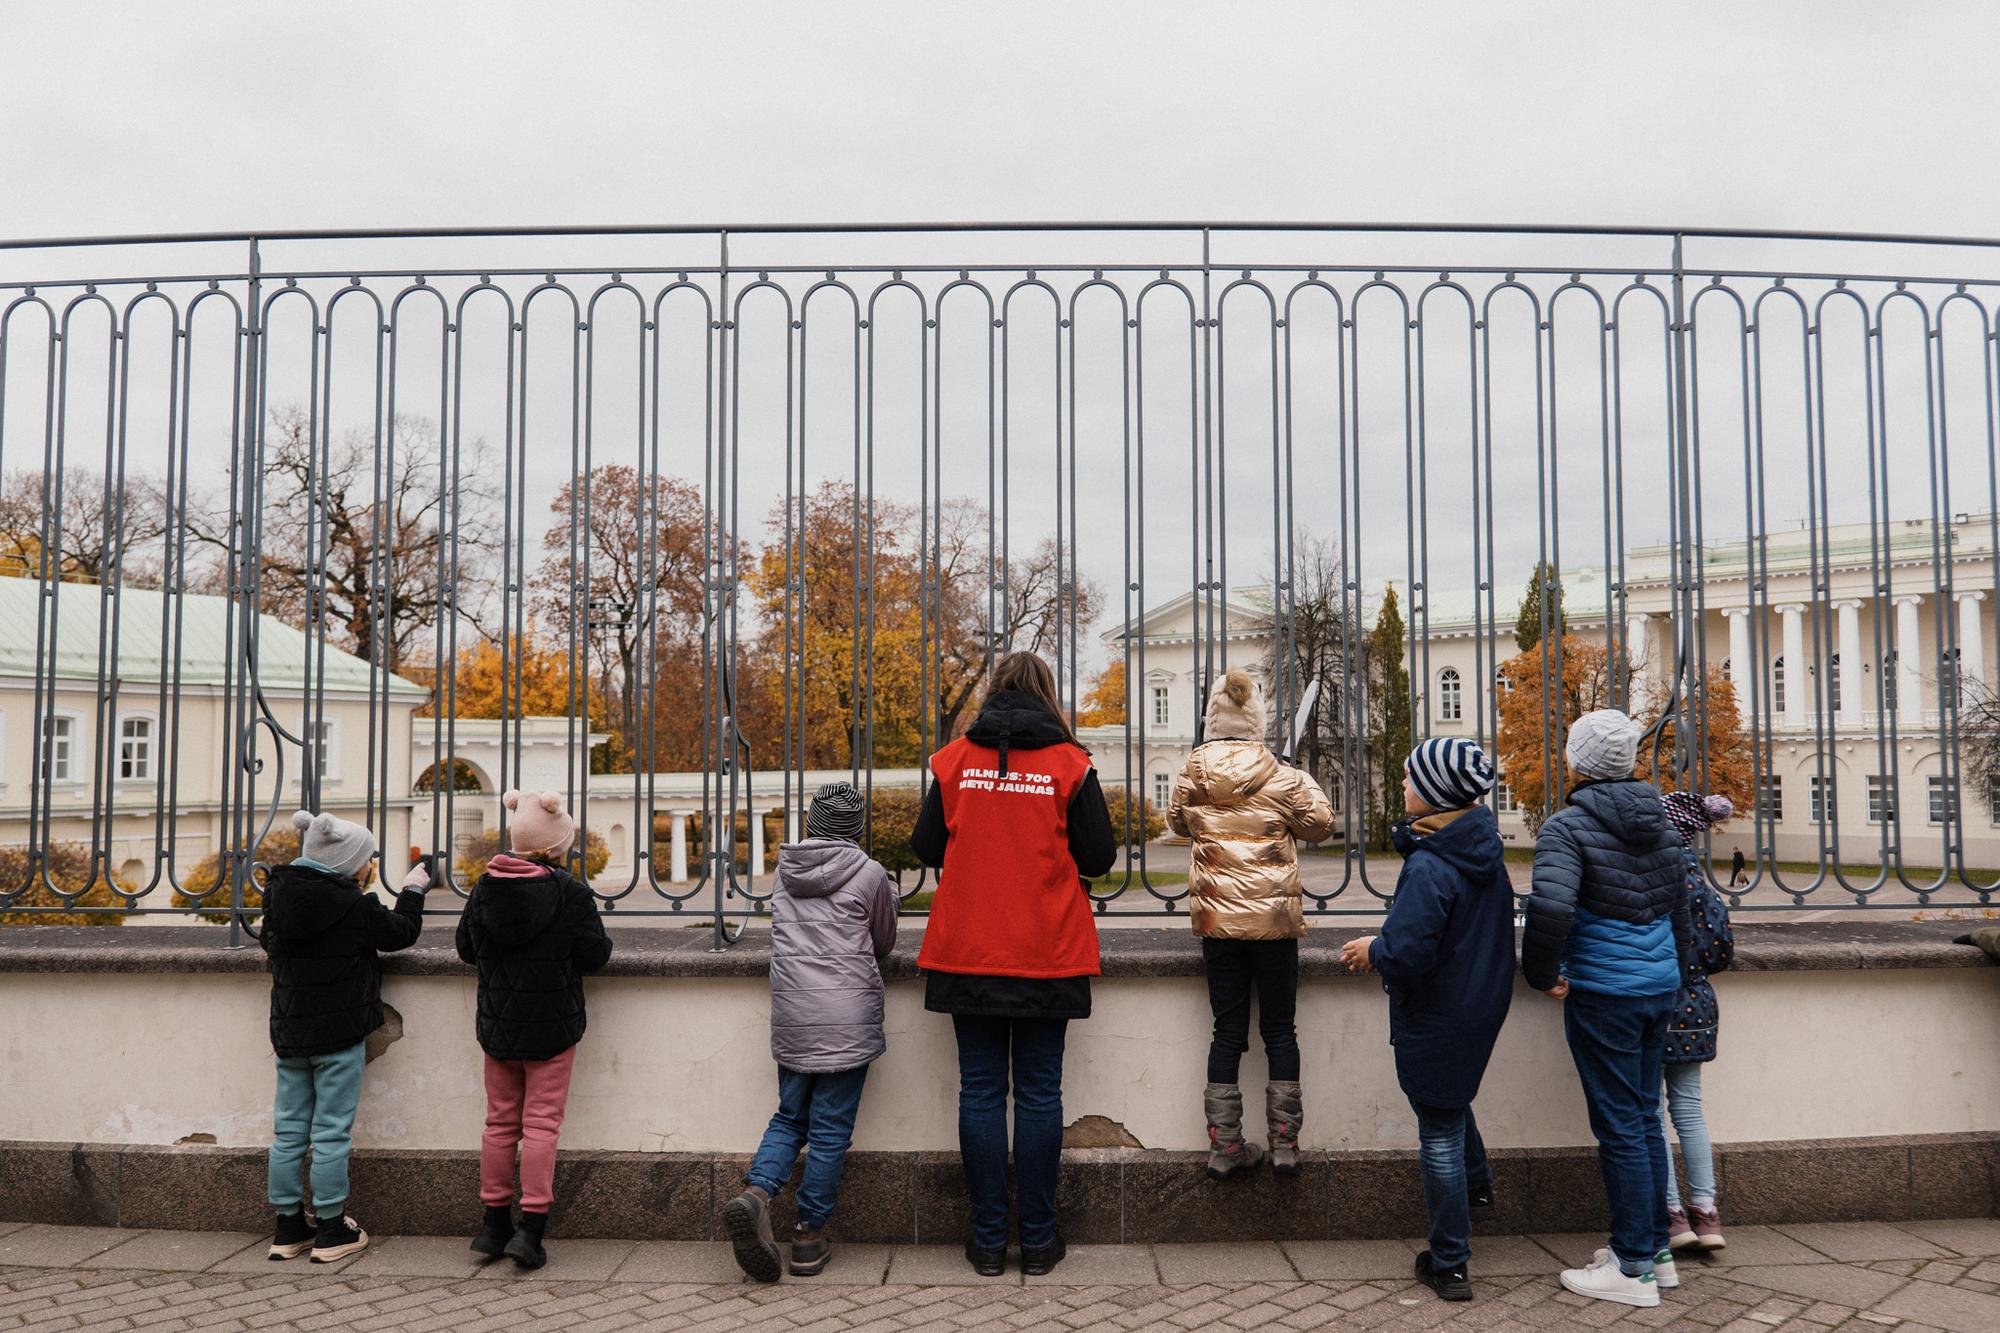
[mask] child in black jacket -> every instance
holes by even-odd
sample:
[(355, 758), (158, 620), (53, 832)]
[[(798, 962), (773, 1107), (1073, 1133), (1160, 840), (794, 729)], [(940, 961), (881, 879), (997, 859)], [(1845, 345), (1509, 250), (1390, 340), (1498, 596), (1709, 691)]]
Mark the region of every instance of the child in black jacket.
[[(313, 1262), (332, 1262), (366, 1248), (369, 1236), (345, 1211), (349, 1187), (347, 1166), (365, 1059), (365, 1038), (383, 1024), (379, 952), (405, 949), (419, 937), (428, 870), (413, 869), (391, 911), (361, 885), (371, 874), (377, 844), (369, 829), (328, 815), (298, 811), (292, 820), (301, 833), (301, 855), (266, 874), (261, 940), (272, 979), (269, 1028), (278, 1068), (273, 1138), (268, 1161), (268, 1198), (278, 1214), (269, 1258), (286, 1261), (310, 1251)], [(302, 1168), (309, 1144), (315, 1229), (304, 1216)]]
[[(575, 840), (575, 825), (556, 793), (527, 794), (511, 791), (503, 795), (511, 853), (493, 857), (464, 907), (456, 936), (458, 956), (479, 971), (475, 1034), (485, 1053), (487, 1116), (481, 1154), (481, 1195), (486, 1218), (470, 1248), (487, 1257), (507, 1256), (523, 1267), (538, 1268), (546, 1262), (543, 1238), (552, 1197), (556, 1147), (566, 1105), (575, 1050), (587, 1026), (582, 977), (604, 967), (613, 949), (588, 886), (559, 868)], [(519, 1149), (520, 1226), (512, 1224)]]

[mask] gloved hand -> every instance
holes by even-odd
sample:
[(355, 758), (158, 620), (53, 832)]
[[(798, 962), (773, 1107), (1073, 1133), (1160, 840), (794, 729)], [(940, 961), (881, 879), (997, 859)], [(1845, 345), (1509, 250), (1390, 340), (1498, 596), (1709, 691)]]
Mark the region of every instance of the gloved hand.
[(400, 886), (402, 891), (427, 892), (433, 885), (433, 877), (428, 858), (421, 860), (411, 867)]

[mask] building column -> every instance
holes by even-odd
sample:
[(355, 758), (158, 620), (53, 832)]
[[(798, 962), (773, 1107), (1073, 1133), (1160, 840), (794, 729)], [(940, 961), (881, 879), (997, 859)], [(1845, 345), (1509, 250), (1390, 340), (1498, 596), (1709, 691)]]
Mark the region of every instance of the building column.
[(688, 811), (671, 811), (670, 816), (670, 883), (685, 883), (688, 879), (688, 852), (687, 831)]
[(1776, 608), (1783, 619), (1782, 636), (1786, 694), (1783, 724), (1788, 728), (1803, 730), (1809, 725), (1808, 701), (1812, 693), (1812, 680), (1806, 658), (1803, 621), (1806, 609), (1804, 605), (1793, 603)]
[[(1984, 685), (1984, 669), (1980, 603), (1985, 597), (1984, 591), (1960, 591), (1955, 594), (1958, 612), (1958, 657), (1959, 705), (1963, 707), (1976, 701), (1981, 695)], [(1977, 688), (1969, 692), (1965, 687), (1968, 683)]]
[(1864, 726), (1864, 704), (1867, 696), (1866, 673), (1861, 647), (1859, 612), (1863, 604), (1859, 599), (1846, 599), (1832, 603), (1838, 614), (1838, 648), (1840, 668), (1841, 696), (1837, 722), (1841, 728), (1858, 730)]
[(1759, 705), (1768, 706), (1763, 699), (1763, 692), (1757, 688), (1751, 654), (1749, 626), (1749, 607), (1725, 607), (1720, 612), (1728, 620), (1730, 677), (1735, 693), (1740, 715), (1747, 722)]
[(751, 875), (763, 874), (764, 862), (764, 831), (762, 813), (751, 806), (748, 817), (749, 841), (750, 854), (749, 859), (749, 871)]
[(1918, 611), (1923, 599), (1921, 595), (1905, 594), (1892, 599), (1896, 611), (1897, 711), (1899, 717), (1920, 720), (1923, 708), (1921, 662), (1919, 644), (1919, 620)]
[(784, 841), (790, 843), (796, 843), (801, 841), (799, 830), (799, 813), (794, 803), (788, 802), (784, 810)]
[(1629, 706), (1626, 711), (1636, 713), (1645, 707), (1651, 675), (1650, 670), (1649, 617), (1642, 612), (1626, 616), (1626, 643), (1627, 665), (1631, 668)]

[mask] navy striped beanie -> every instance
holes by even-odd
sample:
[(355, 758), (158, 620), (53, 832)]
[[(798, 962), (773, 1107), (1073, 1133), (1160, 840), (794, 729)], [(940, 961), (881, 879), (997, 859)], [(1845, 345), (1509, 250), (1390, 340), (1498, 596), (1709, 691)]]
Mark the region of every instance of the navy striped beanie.
[(821, 786), (814, 795), (807, 812), (806, 831), (808, 838), (835, 839), (858, 842), (864, 830), (865, 808), (861, 795), (849, 782), (835, 782)]
[(1496, 771), (1485, 751), (1474, 741), (1464, 738), (1432, 738), (1418, 744), (1409, 754), (1405, 766), (1407, 776), (1421, 798), (1435, 810), (1446, 811), (1468, 807), (1476, 803), (1493, 788)]

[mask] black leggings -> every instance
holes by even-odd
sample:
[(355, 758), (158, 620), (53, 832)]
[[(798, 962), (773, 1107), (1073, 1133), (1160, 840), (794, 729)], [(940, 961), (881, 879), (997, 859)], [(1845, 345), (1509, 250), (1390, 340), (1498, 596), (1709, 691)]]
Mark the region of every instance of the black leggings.
[(1234, 1084), (1238, 1081), (1240, 1061), (1248, 1045), (1249, 1019), (1253, 984), (1257, 998), (1259, 1028), (1272, 1082), (1296, 1082), (1300, 1076), (1300, 1054), (1294, 1025), (1298, 982), (1298, 940), (1244, 940), (1204, 938), (1202, 948), (1214, 1026), (1206, 1073), (1210, 1083)]

